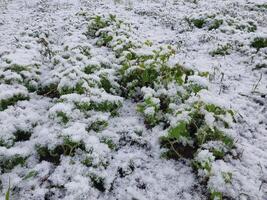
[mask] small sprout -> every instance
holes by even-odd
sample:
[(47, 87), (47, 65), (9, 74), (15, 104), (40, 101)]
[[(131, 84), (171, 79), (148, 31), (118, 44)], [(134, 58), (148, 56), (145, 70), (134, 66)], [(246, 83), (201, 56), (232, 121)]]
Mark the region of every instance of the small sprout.
[(34, 170), (32, 171), (31, 171), (26, 175), (23, 177), (23, 180), (26, 180), (36, 176), (38, 173), (38, 172)]
[(5, 200), (10, 200), (11, 193), (11, 189), (10, 178), (9, 179), (9, 183), (7, 191), (5, 195)]
[(103, 138), (102, 140), (101, 138), (101, 143), (104, 143), (105, 144), (112, 150), (116, 149), (116, 143), (115, 145), (113, 141), (112, 140), (112, 139), (107, 138)]
[(222, 172), (223, 180), (224, 178), (225, 183), (230, 184), (232, 181), (232, 173), (230, 172)]
[(213, 190), (210, 190), (210, 200), (223, 200), (223, 196), (221, 192)]
[(93, 164), (93, 158), (91, 156), (87, 156), (82, 162), (82, 164), (83, 164), (88, 167), (91, 167)]

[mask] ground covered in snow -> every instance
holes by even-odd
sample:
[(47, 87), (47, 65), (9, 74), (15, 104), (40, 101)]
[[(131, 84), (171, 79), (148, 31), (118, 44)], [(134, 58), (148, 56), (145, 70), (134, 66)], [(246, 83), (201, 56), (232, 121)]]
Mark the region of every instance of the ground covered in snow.
[(226, 1), (204, 0), (102, 0), (88, 1), (84, 0), (12, 0), (0, 2), (0, 199), (52, 199), (80, 200), (84, 199), (153, 200), (180, 199), (193, 200), (212, 199), (267, 200), (267, 13), (267, 4), (262, 0), (232, 0)]

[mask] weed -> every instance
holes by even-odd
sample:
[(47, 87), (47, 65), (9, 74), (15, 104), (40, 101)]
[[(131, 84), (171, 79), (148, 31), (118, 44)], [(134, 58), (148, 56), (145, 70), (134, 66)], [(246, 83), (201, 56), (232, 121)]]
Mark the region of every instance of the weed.
[(11, 190), (10, 177), (9, 179), (9, 183), (7, 191), (5, 195), (5, 200), (10, 200), (11, 193), (10, 195), (11, 192)]
[(217, 56), (223, 56), (230, 55), (230, 51), (232, 48), (231, 44), (227, 43), (229, 44), (223, 45), (218, 45), (220, 46), (216, 49), (210, 52), (210, 54), (212, 57)]
[(69, 137), (64, 137), (63, 140), (62, 144), (57, 146), (52, 149), (50, 149), (46, 146), (36, 146), (36, 147), (40, 162), (44, 160), (56, 164), (54, 165), (58, 165), (60, 163), (60, 159), (61, 155), (68, 156), (74, 156), (76, 150), (79, 149), (85, 150), (85, 147), (83, 143), (81, 142), (72, 141)]
[(30, 171), (27, 175), (24, 176), (22, 180), (26, 180), (31, 178), (37, 176), (38, 172), (34, 170)]
[(91, 174), (89, 175), (94, 187), (100, 191), (100, 192), (104, 192), (106, 190), (105, 187), (105, 179), (96, 175), (97, 174)]
[(208, 28), (208, 30), (218, 29), (223, 23), (223, 20), (219, 19), (215, 19), (212, 23)]
[(94, 130), (95, 132), (99, 132), (103, 130), (108, 126), (108, 122), (104, 120), (98, 120), (94, 122), (87, 128), (88, 133), (90, 130)]
[(30, 131), (18, 130), (12, 134), (15, 136), (14, 142), (25, 141), (29, 140), (31, 136), (32, 133)]
[(20, 155), (16, 154), (16, 155), (6, 158), (8, 157), (5, 157), (0, 159), (0, 167), (2, 172), (5, 173), (11, 170), (16, 166), (19, 165), (23, 166), (24, 165), (26, 161), (26, 157), (24, 157)]
[(112, 139), (107, 138), (103, 138), (100, 140), (102, 141), (100, 142), (105, 144), (112, 150), (116, 149), (116, 145), (112, 140)]
[(254, 39), (251, 43), (251, 47), (256, 48), (258, 52), (261, 48), (266, 48), (267, 46), (267, 38), (257, 37), (255, 38)]
[(57, 117), (59, 117), (64, 124), (67, 124), (69, 122), (69, 118), (66, 113), (65, 113), (62, 111), (57, 111), (56, 113)]
[(8, 108), (8, 106), (10, 106), (14, 105), (19, 101), (29, 100), (29, 97), (23, 94), (17, 93), (19, 94), (16, 94), (9, 98), (5, 99), (1, 99), (0, 102), (0, 111), (2, 111)]
[(200, 19), (191, 19), (191, 24), (192, 22), (194, 26), (198, 28), (199, 28), (199, 29), (204, 27), (206, 23), (206, 20), (202, 18), (198, 18)]

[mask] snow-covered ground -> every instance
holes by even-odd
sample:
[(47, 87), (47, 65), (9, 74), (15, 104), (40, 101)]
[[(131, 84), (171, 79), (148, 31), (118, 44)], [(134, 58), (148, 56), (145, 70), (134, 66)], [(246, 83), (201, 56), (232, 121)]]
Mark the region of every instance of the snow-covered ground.
[[(265, 0), (232, 0), (226, 1), (204, 0), (76, 0), (13, 0), (0, 2), (0, 194), (3, 200), (8, 192), (11, 199), (80, 199), (157, 200), (176, 199), (199, 200), (212, 198), (208, 186), (219, 188), (223, 195), (222, 199), (267, 200), (267, 48), (254, 48), (251, 44), (256, 37), (267, 38), (267, 5)], [(197, 76), (190, 76), (190, 80), (195, 80), (208, 85), (210, 93), (201, 93), (208, 102), (211, 92), (211, 101), (232, 109), (235, 113), (235, 123), (230, 127), (229, 134), (234, 138), (235, 146), (234, 153), (216, 161), (213, 166), (214, 174), (221, 170), (231, 172), (231, 180), (227, 183), (222, 181), (216, 176), (211, 176), (208, 184), (200, 179), (189, 158), (173, 159), (165, 159), (158, 139), (167, 133), (161, 123), (152, 128), (147, 126), (143, 115), (136, 111), (137, 103), (130, 98), (121, 97), (117, 91), (118, 82), (117, 71), (121, 65), (118, 56), (108, 47), (96, 45), (96, 38), (86, 37), (89, 16), (114, 14), (134, 29), (132, 37), (143, 42), (149, 40), (157, 46), (170, 44), (177, 49), (172, 61), (195, 71), (209, 72), (208, 84)], [(107, 102), (119, 107), (118, 113), (104, 112), (99, 108), (83, 112), (88, 101), (96, 103)], [(103, 76), (108, 77), (114, 87), (109, 91), (90, 88), (102, 81)], [(84, 66), (96, 66), (94, 73), (81, 73), (87, 70)], [(204, 159), (205, 155), (199, 154), (195, 159)], [(40, 84), (46, 89), (36, 91)], [(68, 88), (75, 88), (72, 93)], [(147, 109), (147, 113), (154, 111)]]

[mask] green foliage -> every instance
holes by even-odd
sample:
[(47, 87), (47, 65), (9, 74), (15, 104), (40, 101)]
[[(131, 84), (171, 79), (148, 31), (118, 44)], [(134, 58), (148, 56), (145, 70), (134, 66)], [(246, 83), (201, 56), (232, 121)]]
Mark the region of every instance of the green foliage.
[(88, 167), (91, 167), (93, 164), (93, 158), (91, 156), (87, 156), (82, 162), (82, 164), (83, 164)]
[(171, 138), (178, 140), (182, 137), (186, 138), (190, 137), (190, 134), (187, 127), (188, 125), (185, 121), (181, 121), (178, 125), (174, 127), (169, 129), (168, 133), (168, 137)]
[(208, 28), (208, 30), (218, 29), (223, 23), (223, 20), (219, 19), (215, 19), (212, 23)]
[(100, 140), (102, 141), (100, 142), (105, 144), (112, 150), (116, 149), (117, 146), (116, 145), (112, 140), (112, 139), (107, 138), (103, 138)]
[(12, 134), (15, 136), (14, 142), (25, 141), (29, 140), (31, 136), (32, 133), (30, 131), (18, 130)]
[(100, 191), (101, 192), (105, 192), (106, 188), (105, 190), (105, 179), (102, 177), (98, 176), (95, 174), (91, 174), (89, 175), (92, 183), (94, 187)]
[(99, 132), (103, 130), (108, 126), (108, 122), (104, 120), (98, 120), (94, 122), (87, 128), (87, 131), (94, 130), (95, 132)]
[(233, 176), (231, 172), (222, 172), (223, 180), (224, 178), (225, 183), (230, 184), (232, 181), (232, 176)]
[(57, 111), (56, 113), (57, 117), (59, 117), (64, 124), (67, 124), (69, 122), (69, 118), (66, 113), (65, 113), (62, 111)]
[(5, 200), (10, 200), (11, 190), (10, 180), (9, 178), (9, 183), (7, 191), (5, 195)]
[(257, 50), (257, 51), (262, 48), (266, 48), (267, 46), (267, 38), (259, 37), (258, 37), (254, 38), (254, 39), (251, 43), (251, 47), (256, 48)]
[(216, 128), (212, 129), (210, 127), (206, 126), (204, 126), (199, 129), (197, 133), (197, 144), (200, 145), (201, 145), (209, 141), (219, 141), (223, 142), (223, 143), (228, 149), (232, 149), (234, 146), (234, 141), (231, 137), (226, 135), (221, 131)]
[(37, 154), (38, 152), (39, 160), (40, 162), (44, 160), (52, 163), (56, 165), (57, 165), (60, 163), (60, 159), (61, 155), (67, 156), (71, 156), (71, 157), (75, 155), (75, 151), (78, 149), (85, 150), (85, 147), (83, 143), (81, 142), (72, 141), (69, 137), (64, 137), (63, 140), (62, 144), (61, 144), (57, 146), (52, 149), (50, 149), (46, 146), (36, 146)]
[(84, 94), (85, 92), (85, 88), (83, 86), (83, 82), (78, 82), (80, 83), (77, 83), (75, 87), (70, 87), (66, 86), (62, 87), (59, 91), (60, 95), (71, 94), (71, 93)]
[(108, 24), (108, 21), (104, 19), (100, 16), (95, 16), (91, 18), (90, 23), (90, 24), (87, 29), (87, 34), (92, 37), (94, 37), (96, 33), (99, 29), (105, 28)]
[(223, 56), (230, 55), (230, 51), (232, 48), (232, 47), (229, 43), (225, 45), (218, 45), (220, 46), (216, 49), (210, 52), (210, 54), (212, 57), (217, 56)]
[(14, 141), (15, 140), (11, 139), (7, 141), (1, 138), (0, 139), (0, 146), (2, 146), (8, 148), (12, 147), (14, 145)]
[(146, 98), (143, 103), (138, 104), (137, 107), (137, 111), (141, 113), (145, 116), (145, 121), (148, 125), (153, 126), (154, 126), (158, 123), (160, 119), (158, 115), (158, 112), (160, 108), (160, 106), (159, 102), (156, 101), (159, 100), (151, 97), (150, 98)]
[(194, 168), (198, 170), (199, 169), (205, 170), (209, 175), (211, 173), (212, 165), (212, 160), (209, 160), (208, 158), (208, 160), (200, 162), (198, 161), (193, 161), (192, 164)]
[(223, 200), (223, 197), (221, 192), (213, 190), (211, 190), (210, 193), (210, 200)]
[(205, 25), (206, 24), (206, 20), (204, 18), (200, 18), (198, 19), (191, 19), (191, 24), (192, 22), (194, 26), (198, 28), (203, 28)]
[(99, 69), (99, 66), (97, 65), (87, 65), (84, 69), (83, 71), (87, 74), (92, 74)]
[(255, 23), (251, 21), (247, 22), (247, 24), (244, 24), (236, 25), (236, 29), (238, 29), (242, 31), (251, 32), (255, 32), (257, 29), (257, 27)]
[(37, 89), (37, 94), (40, 95), (47, 96), (52, 98), (56, 98), (60, 97), (60, 95), (58, 89), (58, 84), (49, 84), (51, 85), (43, 86), (39, 86), (38, 91)]
[(26, 180), (31, 178), (37, 176), (38, 172), (34, 170), (31, 171), (26, 175), (23, 177), (23, 180)]
[(261, 9), (267, 9), (267, 3), (263, 4), (257, 4), (256, 6)]
[(8, 108), (8, 106), (10, 106), (14, 105), (19, 101), (29, 100), (29, 97), (23, 94), (17, 93), (19, 94), (14, 94), (11, 98), (3, 99), (0, 100), (0, 111), (2, 111)]
[(108, 79), (107, 77), (103, 76), (102, 76), (100, 81), (102, 88), (104, 88), (105, 91), (109, 93), (110, 93), (113, 86), (112, 85)]
[(16, 155), (9, 157), (1, 157), (0, 160), (0, 168), (3, 174), (4, 173), (8, 172), (18, 165), (19, 165), (23, 166), (25, 164), (26, 160), (26, 158), (20, 155), (16, 154)]
[(76, 107), (82, 111), (88, 111), (92, 110), (106, 112), (110, 112), (112, 116), (116, 115), (118, 110), (121, 106), (121, 103), (119, 102), (112, 102), (108, 101), (98, 102), (90, 101), (92, 102), (84, 102), (76, 103)]

